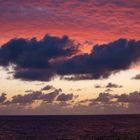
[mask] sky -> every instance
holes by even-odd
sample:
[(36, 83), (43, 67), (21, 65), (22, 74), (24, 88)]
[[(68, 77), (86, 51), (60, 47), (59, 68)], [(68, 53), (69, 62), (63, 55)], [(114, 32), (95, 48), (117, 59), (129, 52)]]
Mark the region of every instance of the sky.
[(64, 0), (29, 0), (31, 1), (23, 0), (0, 0), (0, 115), (51, 115), (74, 114), (139, 114), (140, 112), (140, 54), (140, 0), (70, 0), (72, 1)]

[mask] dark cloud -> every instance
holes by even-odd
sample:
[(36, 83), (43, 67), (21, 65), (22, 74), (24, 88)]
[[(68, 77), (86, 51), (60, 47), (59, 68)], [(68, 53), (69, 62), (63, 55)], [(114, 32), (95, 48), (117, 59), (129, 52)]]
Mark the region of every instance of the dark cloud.
[(113, 83), (109, 83), (104, 87), (109, 88), (122, 88), (123, 86), (122, 85), (118, 85)]
[(108, 88), (108, 89), (110, 92), (110, 88), (122, 88), (124, 86), (113, 83), (109, 82), (108, 84), (104, 86), (100, 85), (96, 85), (93, 87), (98, 88)]
[[(140, 92), (138, 91), (133, 92), (126, 94), (127, 93), (121, 94), (115, 94), (113, 95), (109, 93), (105, 92), (100, 93), (96, 98), (91, 99), (87, 99), (75, 102), (74, 99), (78, 97), (71, 94), (59, 93), (58, 91), (54, 91), (47, 94), (41, 93), (38, 94), (34, 92), (35, 96), (32, 92), (28, 95), (24, 95), (18, 96), (17, 95), (15, 103), (4, 99), (0, 105), (0, 114), (14, 114), (12, 115), (19, 114), (56, 114), (54, 115), (63, 114), (112, 114), (136, 114), (140, 113)], [(26, 106), (28, 104), (32, 105), (33, 101), (31, 100), (41, 100), (39, 99), (43, 100), (40, 105), (34, 108)], [(25, 97), (31, 98), (29, 100), (25, 100)], [(47, 99), (45, 100), (42, 99)]]
[(112, 97), (112, 95), (108, 93), (100, 93), (98, 97), (93, 101), (95, 101), (103, 103), (109, 103), (111, 101)]
[(32, 103), (36, 100), (46, 101), (47, 102), (51, 102), (55, 100), (55, 99), (59, 94), (62, 90), (60, 89), (56, 89), (53, 91), (48, 93), (44, 93), (40, 91), (33, 91), (30, 93), (22, 95), (16, 95), (12, 97), (11, 103), (28, 104), (31, 104)]
[(78, 46), (71, 40), (66, 36), (64, 36), (61, 38), (53, 36), (47, 35), (43, 38), (43, 39), (38, 41), (34, 38), (30, 40), (26, 39), (15, 39), (11, 40), (7, 43), (0, 47), (0, 64), (1, 66), (5, 66), (14, 65), (14, 69), (15, 71), (14, 76), (15, 78), (19, 78), (25, 80), (32, 80), (49, 81), (54, 76), (56, 69), (54, 69), (51, 62), (66, 58), (71, 56), (77, 52)]
[(53, 79), (55, 75), (55, 73), (53, 69), (49, 68), (47, 69), (15, 69), (14, 78), (23, 80), (28, 81), (49, 81)]
[(137, 74), (136, 76), (131, 79), (140, 80), (140, 74)]
[(104, 91), (106, 92), (112, 92), (113, 90), (109, 88)]
[(29, 93), (34, 91), (32, 90), (26, 90), (25, 92)]
[(2, 46), (1, 45), (0, 54), (0, 64), (6, 66), (12, 64), (10, 63), (17, 65), (18, 67), (25, 68), (38, 68), (36, 69), (48, 68), (49, 66), (49, 60), (55, 58), (60, 58), (73, 55), (74, 54), (77, 52), (77, 48), (74, 44), (74, 42), (70, 40), (67, 36), (64, 36), (61, 38), (48, 35), (47, 35), (41, 40), (37, 41), (36, 38), (30, 39), (32, 40), (22, 39), (15, 39), (11, 40), (7, 43)]
[(42, 94), (40, 99), (44, 101), (50, 102), (50, 103), (55, 100), (55, 99), (59, 94), (61, 91), (62, 90), (57, 90), (56, 88), (56, 90), (47, 94)]
[(34, 91), (36, 92), (32, 92), (28, 94), (20, 95), (16, 95), (12, 97), (11, 103), (15, 103), (24, 104), (29, 104), (33, 102), (35, 100), (39, 100), (42, 94), (42, 92), (38, 91)]
[(26, 39), (15, 39), (10, 41), (4, 45), (0, 49), (0, 66), (6, 66), (13, 65), (14, 69), (14, 78), (16, 78), (24, 80), (28, 80), (49, 81), (58, 75), (59, 75), (61, 79), (72, 80), (80, 80), (93, 79), (108, 78), (110, 75), (119, 71), (129, 69), (132, 64), (138, 62), (140, 59), (140, 41), (122, 39), (106, 44), (93, 46), (93, 49), (90, 54), (77, 54), (79, 44), (76, 45), (74, 41), (70, 40), (66, 35), (61, 38), (47, 35), (42, 40), (38, 41), (35, 39), (28, 40)]
[(118, 99), (117, 100), (118, 102), (131, 103), (138, 104), (136, 103), (140, 104), (140, 92), (136, 91), (134, 92), (132, 92), (128, 94), (117, 95), (114, 97)]
[(100, 85), (96, 85), (93, 87), (98, 88), (102, 88), (102, 86)]
[(0, 103), (6, 102), (5, 101), (7, 98), (5, 93), (2, 93), (0, 96)]
[(94, 99), (88, 100), (89, 101), (93, 103), (94, 102), (102, 104), (108, 104), (108, 103), (112, 104), (127, 103), (128, 107), (130, 104), (140, 104), (140, 93), (139, 91), (135, 91), (133, 92), (132, 92), (128, 94), (124, 93), (124, 94), (117, 95), (119, 94), (112, 95), (112, 94), (106, 92), (100, 93), (98, 97)]
[(49, 89), (54, 90), (48, 93), (43, 93), (41, 89), (41, 91), (35, 91), (29, 90), (24, 92), (27, 92), (27, 94), (20, 94), (12, 96), (11, 100), (7, 100), (6, 94), (4, 93), (1, 94), (0, 99), (0, 103), (3, 105), (9, 105), (16, 104), (20, 106), (21, 105), (23, 106), (28, 105), (32, 105), (35, 101), (39, 101), (48, 103), (52, 103), (60, 101), (63, 102), (71, 101), (78, 97), (77, 95), (70, 94), (62, 93), (62, 89), (60, 88), (58, 89), (52, 86), (48, 86), (51, 87), (47, 89)]
[(66, 102), (64, 101), (69, 101), (73, 99), (74, 95), (72, 94), (63, 94), (65, 93), (61, 94), (57, 97), (57, 101), (59, 101), (64, 102), (62, 101)]
[(48, 85), (44, 87), (40, 90), (54, 90), (56, 88), (51, 85)]
[(108, 44), (98, 45), (94, 46), (92, 51), (90, 54), (86, 54), (78, 55), (69, 60), (66, 61), (62, 63), (62, 64), (59, 68), (58, 74), (65, 76), (66, 75), (72, 75), (72, 77), (66, 77), (67, 80), (74, 80), (93, 79), (106, 78), (112, 74), (117, 72), (121, 70), (124, 70), (129, 69), (130, 65), (140, 60), (140, 41), (130, 40), (123, 39), (119, 39), (119, 40), (112, 42)]

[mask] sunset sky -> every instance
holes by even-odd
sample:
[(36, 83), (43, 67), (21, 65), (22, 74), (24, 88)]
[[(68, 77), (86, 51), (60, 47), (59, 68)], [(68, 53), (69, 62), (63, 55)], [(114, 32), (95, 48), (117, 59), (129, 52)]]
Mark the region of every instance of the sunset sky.
[(66, 114), (129, 114), (140, 113), (140, 0), (56, 0), (0, 0), (0, 95), (0, 115), (14, 115), (51, 114), (55, 115)]

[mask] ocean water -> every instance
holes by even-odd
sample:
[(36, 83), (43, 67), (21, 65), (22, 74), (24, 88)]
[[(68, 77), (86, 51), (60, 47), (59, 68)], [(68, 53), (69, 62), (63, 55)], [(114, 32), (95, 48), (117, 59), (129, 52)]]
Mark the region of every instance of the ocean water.
[(140, 140), (140, 115), (93, 115), (85, 116), (87, 115), (84, 116), (0, 116), (0, 140), (122, 140), (130, 140), (128, 139), (135, 140)]

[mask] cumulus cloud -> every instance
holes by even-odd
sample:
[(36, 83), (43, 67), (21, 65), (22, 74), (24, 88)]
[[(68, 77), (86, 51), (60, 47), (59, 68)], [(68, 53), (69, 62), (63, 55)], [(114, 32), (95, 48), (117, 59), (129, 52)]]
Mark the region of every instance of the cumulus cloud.
[(0, 51), (0, 65), (5, 67), (7, 66), (14, 65), (14, 76), (15, 78), (19, 78), (25, 80), (36, 80), (49, 81), (55, 74), (57, 69), (53, 68), (53, 63), (51, 63), (51, 62), (66, 58), (71, 56), (76, 53), (77, 53), (78, 49), (78, 45), (74, 44), (74, 41), (69, 39), (67, 36), (63, 36), (62, 38), (48, 35), (47, 34), (44, 38), (38, 41), (36, 38), (30, 39), (32, 40), (20, 38), (18, 39), (13, 39), (11, 40), (7, 43), (1, 46)]
[(2, 93), (0, 96), (0, 103), (3, 103), (7, 98), (5, 93)]
[(108, 84), (104, 86), (100, 85), (96, 85), (93, 87), (98, 88), (107, 88), (110, 92), (111, 88), (122, 88), (124, 86), (113, 83), (109, 82)]
[(113, 94), (115, 95), (105, 92), (103, 92), (98, 95), (99, 96), (93, 99), (85, 100), (84, 100), (81, 102), (79, 103), (83, 103), (88, 102), (90, 106), (91, 105), (104, 105), (111, 104), (112, 106), (116, 105), (114, 106), (119, 106), (123, 107), (124, 106), (121, 106), (125, 104), (126, 106), (124, 107), (128, 108), (133, 104), (134, 105), (140, 105), (140, 92), (138, 91), (133, 91), (135, 92), (131, 92), (127, 94), (126, 93), (120, 94)]
[(55, 76), (59, 76), (63, 79), (70, 80), (75, 80), (98, 79), (107, 78), (111, 75), (119, 71), (129, 69), (132, 64), (138, 62), (140, 59), (140, 41), (123, 39), (120, 39), (110, 43), (101, 45), (95, 45), (92, 50), (90, 54), (81, 54), (77, 53), (79, 44), (75, 44), (74, 40), (71, 40), (66, 36), (61, 37), (63, 38), (46, 35), (43, 39), (38, 41), (35, 39), (28, 40), (26, 39), (14, 39), (3, 45), (0, 49), (0, 65), (5, 67), (13, 64), (14, 72), (14, 78), (25, 80), (29, 80), (48, 81), (52, 80)]
[(63, 94), (65, 93), (62, 94), (57, 97), (57, 101), (63, 101), (61, 102), (65, 101), (69, 101), (73, 99), (74, 95), (72, 94)]
[(94, 101), (105, 103), (109, 103), (111, 101), (112, 97), (112, 95), (108, 93), (100, 93), (99, 95)]
[(140, 93), (139, 91), (135, 91), (127, 94), (126, 93), (122, 94), (115, 94), (113, 95), (109, 93), (105, 92), (99, 94), (98, 97), (92, 99), (88, 99), (80, 101), (75, 108), (77, 111), (77, 109), (82, 111), (80, 112), (86, 113), (90, 112), (94, 114), (139, 114), (140, 112), (140, 106), (139, 108), (140, 102)]
[(122, 85), (118, 85), (113, 83), (109, 83), (104, 87), (109, 88), (122, 88), (123, 86)]
[(71, 77), (66, 77), (66, 79), (72, 80), (91, 79), (107, 78), (108, 77), (112, 74), (122, 70), (130, 69), (129, 68), (131, 65), (132, 64), (139, 61), (140, 57), (140, 41), (130, 40), (123, 39), (119, 39), (119, 40), (106, 44), (100, 45), (96, 45), (94, 46), (92, 51), (90, 54), (86, 54), (78, 55), (67, 61), (63, 62), (59, 69), (58, 73), (61, 75), (74, 75)]
[(11, 105), (16, 104), (20, 107), (21, 106), (23, 107), (29, 105), (27, 106), (31, 106), (37, 101), (39, 101), (41, 103), (45, 102), (46, 103), (51, 103), (51, 104), (63, 102), (63, 106), (68, 104), (67, 103), (67, 102), (75, 100), (78, 96), (79, 95), (75, 95), (72, 93), (70, 94), (66, 93), (62, 93), (62, 89), (58, 88), (60, 89), (54, 88), (56, 87), (51, 86), (50, 86), (52, 90), (52, 87), (53, 87), (53, 92), (51, 89), (51, 91), (47, 90), (49, 91), (48, 93), (44, 93), (42, 90), (38, 91), (34, 91), (32, 90), (24, 91), (27, 93), (23, 94), (20, 94), (12, 96), (11, 99), (8, 100), (6, 94), (4, 93), (1, 94), (0, 99), (0, 104), (5, 106), (7, 106)]
[(40, 99), (42, 99), (44, 101), (51, 102), (55, 100), (55, 99), (59, 94), (60, 90), (57, 90), (56, 88), (56, 90), (47, 94), (42, 94)]
[(71, 56), (73, 54), (77, 51), (77, 47), (75, 46), (73, 41), (71, 40), (66, 36), (64, 36), (61, 38), (48, 35), (47, 35), (41, 40), (37, 41), (36, 38), (31, 39), (31, 40), (19, 38), (20, 39), (13, 39), (11, 40), (7, 43), (2, 46), (1, 45), (0, 54), (0, 64), (4, 66), (10, 65), (12, 63), (22, 68), (38, 68), (36, 69), (48, 68), (49, 66), (49, 60), (55, 58), (62, 58), (67, 56)]
[(100, 85), (96, 85), (93, 87), (98, 88), (102, 88), (102, 86)]
[(27, 104), (28, 103), (29, 104), (33, 102), (35, 100), (39, 100), (42, 94), (42, 92), (38, 91), (34, 92), (32, 92), (28, 94), (20, 95), (16, 95), (12, 97), (11, 103), (16, 103), (23, 104)]
[(56, 88), (51, 85), (48, 85), (44, 87), (40, 90), (54, 90)]
[(23, 103), (23, 99), (21, 100), (20, 98), (20, 102), (22, 103), (21, 107), (18, 100), (16, 103), (12, 103), (11, 101), (5, 100), (3, 102), (0, 106), (0, 114), (48, 114), (52, 115), (65, 114), (111, 114), (133, 114), (140, 113), (140, 93), (139, 91), (135, 91), (130, 93), (116, 94), (112, 95), (112, 94), (105, 92), (100, 93), (96, 98), (91, 99), (87, 99), (74, 102), (72, 102), (77, 97), (71, 94), (58, 93), (54, 92), (49, 93), (48, 96), (45, 97), (43, 93), (41, 95), (32, 97), (33, 101), (35, 99), (40, 99), (41, 96), (43, 100), (44, 99), (47, 99), (47, 101), (42, 101), (39, 105), (34, 108), (30, 107), (27, 108), (24, 103), (31, 103), (31, 100), (25, 101)]
[(140, 74), (137, 74), (136, 76), (131, 79), (140, 80)]
[(122, 94), (118, 96), (117, 94), (115, 97), (119, 103), (120, 102), (127, 103), (140, 104), (140, 92), (136, 91), (134, 92), (132, 92), (128, 94)]
[(108, 88), (104, 91), (107, 92), (112, 92), (113, 90), (109, 88)]

